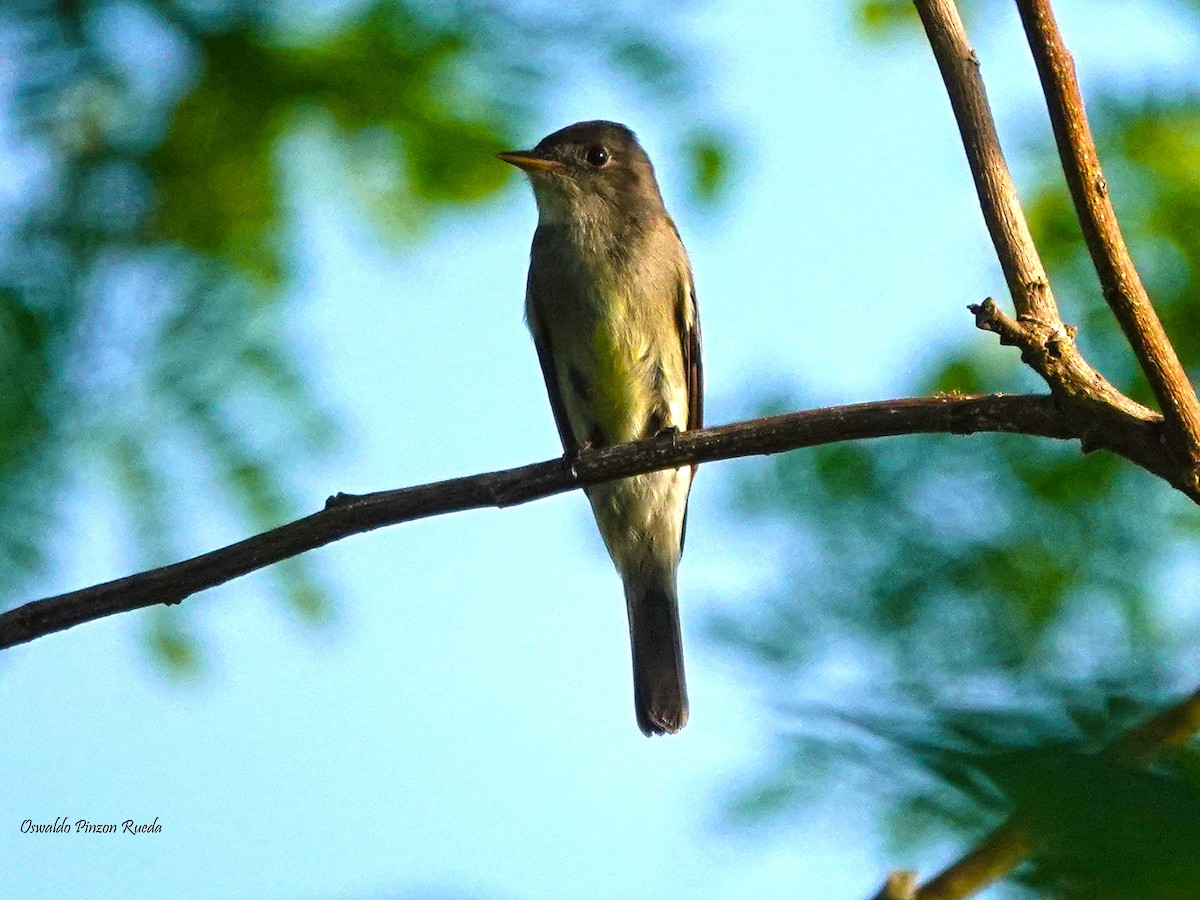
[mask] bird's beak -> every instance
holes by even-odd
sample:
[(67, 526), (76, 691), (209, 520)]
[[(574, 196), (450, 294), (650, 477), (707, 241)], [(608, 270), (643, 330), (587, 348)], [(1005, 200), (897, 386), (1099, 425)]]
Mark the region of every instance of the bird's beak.
[(556, 160), (550, 159), (535, 155), (532, 151), (513, 151), (496, 154), (498, 158), (527, 172), (541, 172), (559, 170), (564, 168), (563, 163)]

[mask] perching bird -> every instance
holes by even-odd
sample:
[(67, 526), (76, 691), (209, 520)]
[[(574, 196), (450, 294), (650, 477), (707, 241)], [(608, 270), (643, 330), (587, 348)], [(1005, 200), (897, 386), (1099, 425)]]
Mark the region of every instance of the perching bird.
[[(701, 335), (689, 261), (673, 220), (666, 212), (651, 162), (631, 130), (614, 122), (590, 121), (571, 125), (544, 138), (533, 150), (500, 154), (501, 159), (523, 169), (531, 182), (539, 214), (527, 283), (526, 318), (538, 353), (556, 423), (569, 460), (583, 447), (602, 447), (702, 427)], [(645, 735), (678, 732), (688, 719), (676, 581), (685, 529), (687, 503), (695, 466), (627, 478), (586, 488), (605, 545), (623, 581), (631, 641), (636, 717)]]

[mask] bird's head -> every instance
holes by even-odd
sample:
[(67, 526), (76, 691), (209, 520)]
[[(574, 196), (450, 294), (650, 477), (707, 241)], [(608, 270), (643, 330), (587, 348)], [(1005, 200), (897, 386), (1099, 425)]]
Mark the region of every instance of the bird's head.
[(560, 222), (618, 215), (632, 216), (655, 215), (662, 211), (663, 205), (652, 164), (631, 130), (621, 124), (605, 121), (587, 121), (571, 125), (545, 137), (532, 150), (501, 153), (498, 158), (523, 170), (531, 181), (542, 222)]

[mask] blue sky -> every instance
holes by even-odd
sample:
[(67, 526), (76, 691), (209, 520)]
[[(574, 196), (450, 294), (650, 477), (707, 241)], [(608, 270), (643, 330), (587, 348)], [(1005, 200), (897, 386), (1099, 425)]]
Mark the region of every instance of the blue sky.
[[(137, 617), (114, 617), (10, 650), (0, 664), (0, 766), (0, 894), (5, 896), (178, 897), (865, 897), (895, 862), (933, 868), (945, 855), (893, 861), (880, 845), (864, 798), (837, 789), (800, 821), (753, 835), (723, 825), (722, 802), (764, 757), (768, 726), (750, 678), (701, 637), (706, 610), (748, 600), (775, 576), (771, 545), (731, 526), (727, 501), (740, 461), (704, 468), (696, 485), (681, 578), (693, 719), (681, 736), (648, 742), (633, 723), (626, 626), (620, 588), (580, 495), (418, 522), (347, 540), (315, 554), (342, 601), (335, 625), (313, 632), (276, 605), (261, 574), (187, 601), (212, 657), (207, 678), (191, 686), (164, 681), (139, 653)], [(951, 342), (989, 340), (974, 331), (965, 304), (1003, 292), (935, 65), (919, 39), (889, 50), (865, 48), (843, 27), (841, 3), (712, 4), (689, 25), (712, 59), (716, 104), (743, 140), (742, 163), (726, 203), (715, 213), (688, 206), (665, 122), (614, 84), (566, 84), (529, 142), (574, 120), (603, 117), (630, 123), (652, 154), (693, 259), (704, 325), (709, 420), (740, 419), (758, 391), (795, 384), (821, 402), (848, 402), (902, 394), (922, 363)], [(556, 434), (520, 309), (535, 207), (518, 177), (494, 204), (441, 224), (417, 249), (396, 249), (347, 209), (311, 154), (294, 149), (299, 261), (293, 328), (315, 382), (337, 407), (348, 436), (342, 453), (301, 476), (306, 507), (317, 509), (330, 492), (380, 490), (556, 456)], [(1195, 49), (1123, 3), (1097, 28), (1087, 21), (1096, 4), (1056, 3), (1085, 80), (1145, 79), (1195, 58)], [(115, 514), (84, 473), (61, 542), (63, 565), (40, 587), (45, 594), (129, 574)], [(1005, 138), (1014, 152), (1045, 119), (1028, 113), (1037, 89), (1014, 13), (984, 17), (973, 30)], [(20, 835), (20, 821), (55, 819), (160, 821), (163, 833), (138, 837)], [(195, 500), (204, 550), (242, 536), (221, 514)]]

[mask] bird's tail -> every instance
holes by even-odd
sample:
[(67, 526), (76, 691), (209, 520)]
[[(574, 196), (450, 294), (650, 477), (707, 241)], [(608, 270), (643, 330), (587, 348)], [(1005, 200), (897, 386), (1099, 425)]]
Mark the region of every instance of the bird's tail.
[(679, 732), (687, 722), (688, 714), (679, 613), (673, 566), (659, 576), (649, 577), (642, 573), (627, 579), (625, 587), (632, 653), (635, 706), (638, 726), (646, 736)]

